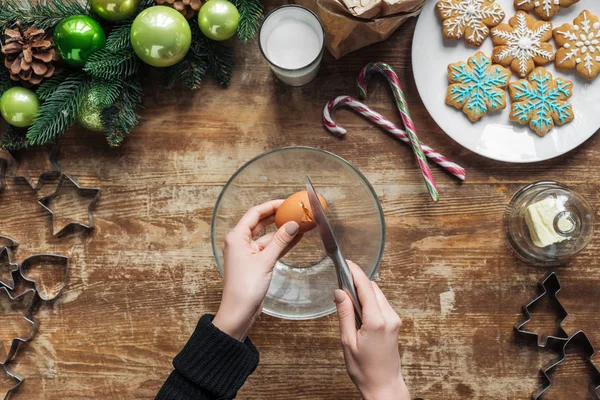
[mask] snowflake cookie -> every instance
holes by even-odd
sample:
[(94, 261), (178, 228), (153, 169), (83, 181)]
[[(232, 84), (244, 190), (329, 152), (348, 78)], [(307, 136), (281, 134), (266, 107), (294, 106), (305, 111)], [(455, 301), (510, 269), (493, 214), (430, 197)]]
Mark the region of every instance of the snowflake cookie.
[(554, 30), (554, 38), (559, 48), (556, 54), (555, 66), (559, 68), (571, 69), (575, 68), (579, 74), (590, 80), (595, 79), (600, 72), (600, 24), (599, 17), (587, 10), (585, 10), (575, 19), (573, 24), (565, 24)]
[(509, 92), (513, 102), (510, 119), (521, 124), (529, 123), (529, 127), (540, 136), (546, 135), (556, 124), (561, 125), (571, 122), (575, 117), (571, 105), (566, 101), (572, 94), (573, 82), (559, 78), (553, 79), (552, 74), (542, 67), (537, 67), (529, 76), (527, 80), (523, 79), (509, 84)]
[(505, 89), (508, 85), (512, 74), (509, 70), (499, 65), (492, 64), (491, 59), (482, 52), (479, 52), (469, 59), (467, 63), (463, 62), (453, 63), (448, 66), (448, 79), (450, 83), (447, 92), (446, 103), (462, 110), (473, 123), (487, 114), (488, 110), (494, 111), (505, 109), (507, 98)]
[(476, 46), (480, 46), (489, 35), (489, 28), (496, 26), (502, 22), (505, 17), (505, 13), (499, 5), (495, 3), (495, 0), (439, 0), (436, 5), (437, 11), (439, 15), (443, 20), (443, 36), (449, 39), (460, 39), (464, 37), (467, 42)]
[(580, 1), (578, 0), (514, 0), (514, 5), (517, 10), (529, 11), (533, 10), (541, 19), (547, 21), (559, 13), (561, 7), (567, 8)]
[(509, 20), (509, 24), (502, 24), (492, 29), (491, 33), (494, 46), (492, 57), (493, 63), (498, 63), (504, 66), (510, 66), (513, 72), (524, 79), (536, 66), (545, 65), (554, 60), (555, 56), (553, 46), (548, 42), (552, 37), (552, 25), (550, 22), (536, 21), (529, 15), (523, 11), (519, 11)]

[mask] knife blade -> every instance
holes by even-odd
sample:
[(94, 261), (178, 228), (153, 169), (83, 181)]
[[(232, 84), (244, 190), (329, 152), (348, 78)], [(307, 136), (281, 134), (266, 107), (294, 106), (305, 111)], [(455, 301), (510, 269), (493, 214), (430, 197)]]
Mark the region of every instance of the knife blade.
[(357, 330), (362, 326), (362, 308), (356, 290), (350, 269), (340, 249), (334, 233), (312, 183), (309, 177), (306, 175), (306, 188), (313, 216), (319, 233), (322, 239), (326, 252), (333, 262), (336, 270), (339, 288), (348, 294), (354, 306), (355, 315)]

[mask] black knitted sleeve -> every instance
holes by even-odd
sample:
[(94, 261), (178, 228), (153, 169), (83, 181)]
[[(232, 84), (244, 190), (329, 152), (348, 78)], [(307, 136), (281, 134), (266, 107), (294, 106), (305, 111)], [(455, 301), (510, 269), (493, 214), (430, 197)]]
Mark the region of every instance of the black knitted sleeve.
[(193, 334), (183, 349), (175, 358), (173, 362), (175, 369), (170, 375), (157, 395), (156, 400), (218, 400), (232, 399), (248, 377), (257, 367), (259, 360), (259, 355), (257, 350), (248, 338), (244, 343), (234, 339), (217, 328), (212, 323), (213, 315), (204, 315), (200, 320)]

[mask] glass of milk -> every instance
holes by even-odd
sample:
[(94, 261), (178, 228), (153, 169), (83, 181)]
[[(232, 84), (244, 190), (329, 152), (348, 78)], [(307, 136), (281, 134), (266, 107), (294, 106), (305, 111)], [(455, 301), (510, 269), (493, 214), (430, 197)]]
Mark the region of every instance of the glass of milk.
[(259, 46), (262, 53), (277, 77), (286, 84), (293, 86), (299, 86), (309, 83), (317, 74), (325, 46), (325, 34), (323, 26), (317, 15), (305, 7), (289, 4), (275, 9), (266, 16), (259, 33)]

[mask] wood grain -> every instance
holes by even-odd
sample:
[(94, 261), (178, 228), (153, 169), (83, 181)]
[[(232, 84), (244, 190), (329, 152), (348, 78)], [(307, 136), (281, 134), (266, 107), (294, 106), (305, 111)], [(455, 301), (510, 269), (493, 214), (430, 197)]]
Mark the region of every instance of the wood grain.
[[(171, 360), (183, 346), (201, 315), (217, 311), (222, 285), (209, 242), (212, 209), (225, 182), (243, 163), (266, 150), (291, 145), (316, 146), (336, 153), (358, 167), (372, 183), (382, 202), (388, 230), (385, 257), (379, 271), (379, 284), (405, 323), (399, 339), (404, 373), (413, 396), (429, 399), (526, 399), (538, 387), (538, 370), (555, 355), (517, 343), (512, 327), (520, 318), (520, 306), (537, 293), (536, 284), (548, 271), (521, 263), (509, 252), (504, 236), (502, 219), (505, 206), (514, 192), (528, 182), (550, 178), (574, 187), (597, 209), (600, 205), (600, 185), (598, 136), (566, 155), (550, 161), (528, 165), (512, 165), (485, 159), (460, 147), (440, 130), (422, 105), (412, 77), (410, 48), (415, 21), (411, 20), (386, 41), (361, 50), (336, 61), (326, 54), (318, 79), (303, 88), (290, 88), (278, 82), (260, 56), (256, 42), (235, 45), (237, 65), (230, 89), (223, 89), (207, 78), (203, 88), (195, 92), (161, 89), (148, 78), (142, 122), (120, 149), (109, 149), (102, 135), (74, 128), (61, 139), (62, 153), (58, 164), (85, 186), (102, 187), (102, 196), (95, 210), (96, 229), (90, 234), (80, 231), (61, 238), (52, 237), (50, 217), (35, 201), (56, 187), (50, 182), (37, 194), (22, 183), (9, 180), (7, 190), (0, 194), (0, 233), (19, 239), (18, 261), (39, 252), (55, 252), (71, 256), (70, 280), (63, 297), (37, 312), (42, 325), (36, 338), (19, 353), (13, 367), (27, 378), (14, 399), (152, 399), (171, 370)], [(285, 321), (263, 315), (250, 335), (261, 352), (261, 364), (238, 395), (240, 399), (359, 399), (359, 395), (345, 372), (335, 315), (311, 321)], [(399, 73), (421, 140), (467, 168), (467, 181), (462, 184), (437, 167), (432, 167), (441, 197), (439, 204), (431, 203), (410, 150), (349, 111), (339, 110), (336, 118), (349, 132), (344, 140), (329, 135), (321, 125), (323, 104), (338, 94), (356, 95), (353, 82), (364, 63), (377, 60), (390, 63)], [(560, 297), (570, 314), (565, 326), (570, 333), (583, 328), (600, 349), (600, 272), (597, 255), (600, 239), (596, 235), (588, 248), (567, 267), (556, 269), (563, 285)], [(384, 79), (374, 78), (367, 103), (396, 122), (400, 121)], [(573, 378), (582, 368), (568, 368), (565, 376)], [(15, 327), (3, 322), (2, 337)], [(266, 1), (268, 10), (280, 2)], [(582, 379), (560, 379), (571, 383)]]

